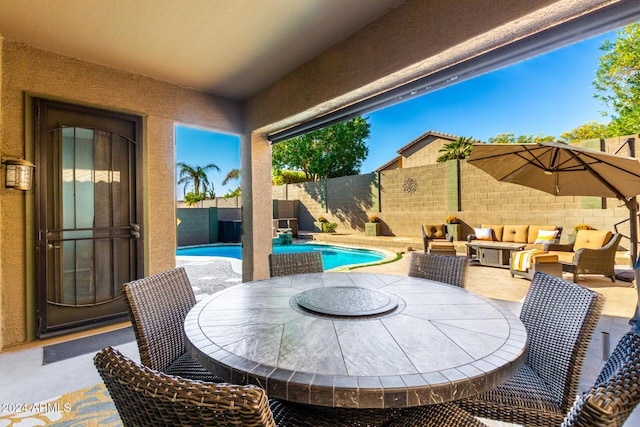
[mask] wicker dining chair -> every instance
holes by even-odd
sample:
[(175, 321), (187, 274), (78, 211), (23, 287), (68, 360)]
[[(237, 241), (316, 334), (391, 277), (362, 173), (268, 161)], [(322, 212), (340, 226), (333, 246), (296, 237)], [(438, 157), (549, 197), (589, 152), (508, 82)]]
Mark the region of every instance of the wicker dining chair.
[[(620, 340), (595, 382), (594, 386), (584, 393), (578, 395), (563, 421), (560, 427), (622, 427), (629, 416), (640, 402), (640, 336), (632, 332), (628, 332)], [(468, 412), (452, 403), (442, 404), (413, 408), (403, 415), (400, 422), (410, 425), (426, 427), (441, 427), (445, 426), (466, 427), (487, 427)], [(403, 424), (391, 422), (387, 427), (398, 427)], [(546, 425), (559, 425), (549, 423)]]
[(184, 268), (181, 267), (124, 284), (123, 288), (133, 327), (142, 363), (149, 368), (169, 374), (197, 380), (216, 382), (222, 381), (200, 365), (186, 350), (183, 328), (186, 315), (196, 302), (193, 289)]
[(560, 424), (574, 401), (587, 348), (604, 305), (604, 297), (593, 291), (566, 280), (538, 271), (532, 280), (529, 291), (524, 301), (520, 317), (526, 328), (528, 337), (527, 359), (524, 366), (509, 380), (496, 388), (456, 403), (476, 416), (530, 426), (544, 426)]
[[(198, 425), (219, 426), (268, 427), (331, 427), (386, 426), (388, 422), (402, 419), (405, 409), (363, 409), (331, 408), (291, 403), (274, 399), (268, 399), (263, 389), (253, 385), (238, 385), (192, 380), (159, 372), (137, 363), (113, 348), (106, 347), (94, 356), (94, 363), (116, 407), (124, 426), (194, 426)], [(415, 427), (415, 424), (399, 423), (397, 427)]]
[(408, 276), (423, 278), (446, 283), (463, 288), (466, 287), (468, 264), (468, 260), (464, 257), (430, 254), (419, 252), (412, 252), (409, 267)]
[(586, 392), (578, 396), (561, 427), (621, 427), (640, 401), (640, 336), (633, 332), (628, 332), (620, 340), (595, 382), (594, 386)]
[(324, 268), (321, 253), (320, 251), (313, 251), (311, 252), (283, 253), (284, 254), (269, 254), (270, 277), (298, 274), (323, 272)]
[(265, 391), (254, 385), (245, 386), (195, 381), (162, 373), (138, 364), (111, 347), (107, 347), (95, 355), (94, 363), (116, 407), (124, 426), (193, 426), (202, 425), (223, 426), (276, 427)]

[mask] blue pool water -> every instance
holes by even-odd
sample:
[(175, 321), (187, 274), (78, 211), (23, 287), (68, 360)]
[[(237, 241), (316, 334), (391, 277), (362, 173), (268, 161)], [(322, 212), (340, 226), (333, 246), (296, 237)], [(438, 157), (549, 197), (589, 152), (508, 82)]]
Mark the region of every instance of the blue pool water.
[[(328, 245), (306, 244), (293, 244), (289, 245), (274, 245), (274, 253), (287, 253), (298, 252), (321, 251), (323, 262), (325, 269), (330, 269), (346, 265), (375, 262), (384, 259), (385, 255), (377, 251), (362, 249), (345, 248)], [(175, 255), (182, 256), (211, 256), (230, 257), (242, 260), (241, 245), (211, 245), (209, 246), (203, 246), (178, 249)]]

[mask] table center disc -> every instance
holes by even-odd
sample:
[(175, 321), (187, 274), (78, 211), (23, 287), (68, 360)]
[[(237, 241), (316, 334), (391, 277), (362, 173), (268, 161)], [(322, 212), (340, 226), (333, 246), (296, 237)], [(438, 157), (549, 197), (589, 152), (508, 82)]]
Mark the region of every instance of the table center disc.
[(367, 316), (385, 313), (394, 309), (398, 306), (398, 301), (396, 297), (385, 293), (369, 289), (357, 287), (324, 287), (305, 291), (295, 296), (297, 304), (302, 307), (313, 312), (327, 315), (340, 316)]

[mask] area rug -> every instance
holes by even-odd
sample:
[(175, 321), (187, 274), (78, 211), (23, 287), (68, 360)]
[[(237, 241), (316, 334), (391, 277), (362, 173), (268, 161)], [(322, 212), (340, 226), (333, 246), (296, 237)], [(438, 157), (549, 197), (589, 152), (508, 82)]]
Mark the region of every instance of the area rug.
[(123, 426), (118, 413), (103, 383), (99, 383), (93, 386), (66, 394), (39, 403), (23, 403), (12, 406), (3, 407), (3, 411), (13, 412), (8, 414), (0, 414), (0, 427), (15, 426), (25, 427), (38, 426), (73, 427), (87, 426), (92, 427), (110, 427)]
[[(7, 427), (11, 426), (20, 427), (45, 426), (58, 427), (119, 427), (123, 425), (112, 400), (103, 382), (93, 386), (56, 397), (46, 401), (32, 404), (22, 404), (18, 407), (8, 408), (3, 408), (4, 411), (15, 411), (9, 414), (0, 414), (0, 427)], [(490, 427), (515, 427), (520, 425), (499, 422), (493, 420), (481, 419)]]
[(115, 346), (134, 341), (135, 337), (132, 327), (127, 327), (111, 331), (56, 344), (49, 345), (43, 347), (43, 363), (44, 365), (88, 353), (94, 353), (108, 346)]

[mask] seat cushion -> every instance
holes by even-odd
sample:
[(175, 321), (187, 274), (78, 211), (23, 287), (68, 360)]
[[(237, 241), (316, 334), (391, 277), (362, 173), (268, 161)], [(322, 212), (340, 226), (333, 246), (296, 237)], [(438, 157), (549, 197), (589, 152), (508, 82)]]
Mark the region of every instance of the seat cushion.
[(446, 230), (444, 224), (423, 224), (424, 230), (427, 237), (434, 239), (446, 239)]
[(574, 245), (573, 250), (576, 251), (581, 248), (592, 249), (598, 249), (602, 247), (608, 243), (612, 236), (612, 234), (610, 231), (602, 230), (580, 230), (577, 232), (576, 239)]
[(552, 255), (556, 255), (558, 258), (558, 262), (561, 262), (571, 264), (573, 263), (574, 253), (575, 252), (561, 251), (549, 251), (548, 254)]
[(454, 249), (454, 245), (453, 242), (451, 242), (444, 240), (446, 241), (433, 241), (429, 242), (429, 248), (434, 249)]
[(527, 243), (528, 235), (528, 225), (505, 225), (503, 230), (502, 241), (506, 242)]

